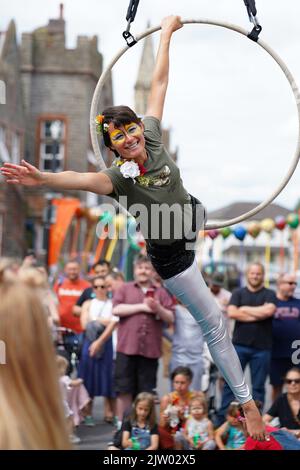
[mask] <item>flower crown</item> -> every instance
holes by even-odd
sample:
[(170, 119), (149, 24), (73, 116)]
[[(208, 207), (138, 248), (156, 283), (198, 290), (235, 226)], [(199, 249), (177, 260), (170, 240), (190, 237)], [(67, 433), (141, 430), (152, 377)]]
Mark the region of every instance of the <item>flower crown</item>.
[(103, 123), (105, 116), (103, 115), (97, 115), (95, 119), (96, 127), (96, 132), (99, 134), (103, 134), (103, 133), (108, 131), (108, 129), (109, 125), (107, 123)]

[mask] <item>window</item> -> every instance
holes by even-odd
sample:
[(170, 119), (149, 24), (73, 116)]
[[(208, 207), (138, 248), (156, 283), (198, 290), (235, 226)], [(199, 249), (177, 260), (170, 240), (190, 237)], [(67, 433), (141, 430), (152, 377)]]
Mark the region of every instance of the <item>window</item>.
[(4, 143), (5, 145), (5, 128), (2, 126), (0, 126), (0, 142)]
[[(39, 146), (40, 166), (40, 171), (61, 171), (64, 169), (65, 149), (65, 137), (66, 133), (65, 128), (65, 123), (62, 119), (51, 119), (40, 120), (40, 142)], [(53, 131), (53, 125), (59, 126), (55, 133)]]
[(6, 146), (6, 132), (5, 127), (1, 126), (0, 127), (0, 160), (2, 163), (6, 162), (10, 162), (10, 158), (9, 153)]
[(0, 80), (0, 104), (6, 104), (6, 86), (4, 81), (2, 80)]
[(17, 164), (19, 164), (21, 159), (21, 139), (19, 134), (15, 133), (12, 134), (11, 154), (12, 163)]

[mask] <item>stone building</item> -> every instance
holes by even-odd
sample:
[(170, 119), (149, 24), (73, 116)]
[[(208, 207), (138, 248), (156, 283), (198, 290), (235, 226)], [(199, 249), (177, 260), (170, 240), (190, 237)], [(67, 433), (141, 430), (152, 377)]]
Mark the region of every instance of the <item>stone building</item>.
[[(31, 33), (23, 33), (21, 47), (22, 66), (21, 66), (26, 118), (25, 153), (27, 160), (37, 166), (41, 171), (56, 171), (71, 170), (80, 172), (91, 171), (97, 171), (97, 164), (92, 149), (89, 130), (89, 121), (90, 107), (95, 87), (102, 71), (103, 63), (102, 54), (98, 52), (97, 37), (78, 36), (75, 49), (67, 49), (65, 43), (65, 21), (63, 17), (63, 8), (61, 4), (59, 19), (50, 19), (47, 26), (39, 28)], [(28, 191), (26, 196), (29, 208), (29, 215), (35, 235), (35, 243), (37, 251), (41, 249), (41, 245), (43, 226), (43, 212), (45, 208), (45, 199), (51, 199), (54, 195), (52, 191), (36, 190)], [(99, 197), (88, 192), (63, 192), (64, 196), (70, 195), (80, 198), (85, 205), (92, 206), (99, 204)], [(111, 105), (113, 100), (111, 80), (108, 80), (104, 88), (100, 108)], [(60, 136), (55, 142), (51, 136), (51, 124), (56, 120), (60, 125)]]
[[(0, 76), (1, 88), (0, 111), (0, 164), (7, 162), (18, 163), (23, 156), (25, 125), (24, 109), (22, 96), (20, 64), (21, 59), (16, 37), (16, 29), (14, 21), (11, 21), (6, 31), (0, 33)], [(6, 184), (3, 177), (0, 175), (0, 256), (8, 256), (17, 257), (22, 256), (26, 248), (26, 244), (24, 228), (26, 207), (23, 188)]]

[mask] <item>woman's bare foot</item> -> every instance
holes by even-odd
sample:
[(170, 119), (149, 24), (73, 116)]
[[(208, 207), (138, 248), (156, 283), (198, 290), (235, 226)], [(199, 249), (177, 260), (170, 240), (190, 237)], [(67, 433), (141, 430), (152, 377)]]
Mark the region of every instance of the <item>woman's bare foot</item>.
[(261, 441), (266, 439), (266, 435), (265, 426), (260, 413), (254, 401), (255, 400), (250, 400), (250, 401), (242, 405), (243, 412), (246, 419), (246, 423), (248, 434), (254, 439)]

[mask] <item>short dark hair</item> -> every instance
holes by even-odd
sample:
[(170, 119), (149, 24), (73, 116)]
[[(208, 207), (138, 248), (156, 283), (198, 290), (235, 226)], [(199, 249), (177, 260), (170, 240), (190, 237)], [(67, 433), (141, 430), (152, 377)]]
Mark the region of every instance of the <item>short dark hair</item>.
[[(120, 106), (115, 106), (109, 107), (103, 110), (102, 114), (104, 117), (103, 124), (113, 123), (115, 127), (119, 127), (132, 122), (139, 124), (141, 124), (141, 120), (132, 109), (127, 106), (122, 105)], [(103, 131), (103, 140), (106, 147), (111, 148), (112, 146), (111, 140), (108, 132)], [(114, 153), (117, 154), (117, 153), (114, 149)]]
[(106, 280), (106, 276), (97, 276), (93, 278), (92, 283), (92, 284), (94, 288), (94, 283), (96, 280), (100, 280), (104, 281)]
[(295, 372), (299, 374), (300, 376), (300, 368), (295, 366), (291, 368), (286, 372), (285, 377), (286, 379), (287, 377), (287, 375), (291, 372)]
[(100, 259), (94, 263), (92, 267), (94, 269), (96, 266), (101, 265), (101, 266), (106, 265), (110, 270), (111, 264), (110, 262), (103, 259)]
[(183, 366), (178, 366), (172, 371), (171, 376), (171, 380), (173, 381), (176, 376), (179, 375), (183, 375), (187, 377), (191, 382), (193, 378), (193, 373), (191, 369), (189, 367)]

